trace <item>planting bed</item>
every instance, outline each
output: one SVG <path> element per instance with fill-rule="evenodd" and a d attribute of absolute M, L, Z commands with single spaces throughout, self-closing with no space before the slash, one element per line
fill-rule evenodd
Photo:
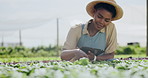
<path fill-rule="evenodd" d="M 148 78 L 148 62 L 147 58 L 136 59 L 136 60 L 133 58 L 123 59 L 111 61 L 103 61 L 93 62 L 93 63 L 88 61 L 90 60 L 83 58 L 78 61 L 73 62 L 63 61 L 42 61 L 24 62 L 20 62 L 14 63 L 16 62 L 8 63 L 1 63 L 0 66 L 0 78 L 83 78 L 81 77 L 86 78 Z"/>

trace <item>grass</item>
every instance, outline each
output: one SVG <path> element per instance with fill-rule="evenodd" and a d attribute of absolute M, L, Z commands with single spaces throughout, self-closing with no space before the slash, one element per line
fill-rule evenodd
<path fill-rule="evenodd" d="M 27 57 L 29 58 L 25 57 L 21 57 L 17 58 L 0 58 L 0 62 L 22 62 L 35 61 L 40 61 L 53 60 L 61 60 L 60 57 Z M 146 57 L 146 54 L 142 54 L 138 55 L 115 55 L 114 59 L 115 58 L 126 58 L 130 57 L 137 58 L 142 57 Z"/>
<path fill-rule="evenodd" d="M 60 58 L 58 57 L 27 57 L 29 58 L 25 57 L 20 57 L 18 58 L 0 58 L 0 62 L 22 62 L 35 61 L 39 61 L 52 60 L 60 60 Z"/>
<path fill-rule="evenodd" d="M 145 55 L 147 54 L 142 54 L 138 55 L 115 55 L 114 59 L 115 58 L 125 58 L 132 57 L 136 58 L 143 57 L 148 57 L 148 56 Z"/>

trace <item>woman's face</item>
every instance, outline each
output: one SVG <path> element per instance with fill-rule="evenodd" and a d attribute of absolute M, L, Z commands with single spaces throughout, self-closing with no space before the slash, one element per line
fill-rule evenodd
<path fill-rule="evenodd" d="M 111 22 L 112 18 L 112 13 L 104 9 L 97 9 L 99 10 L 95 10 L 94 15 L 93 23 L 95 28 L 98 30 L 100 30 L 105 27 Z"/>

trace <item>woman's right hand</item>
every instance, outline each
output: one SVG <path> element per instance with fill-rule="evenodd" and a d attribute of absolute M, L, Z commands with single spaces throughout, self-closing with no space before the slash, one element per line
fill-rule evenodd
<path fill-rule="evenodd" d="M 62 60 L 64 60 L 73 62 L 80 59 L 81 58 L 85 57 L 88 58 L 88 55 L 86 53 L 79 49 L 73 49 L 71 50 L 63 50 L 60 56 Z"/>
<path fill-rule="evenodd" d="M 73 62 L 80 59 L 81 58 L 85 57 L 88 58 L 88 55 L 86 53 L 79 49 L 76 49 L 75 52 L 75 56 L 69 61 Z"/>

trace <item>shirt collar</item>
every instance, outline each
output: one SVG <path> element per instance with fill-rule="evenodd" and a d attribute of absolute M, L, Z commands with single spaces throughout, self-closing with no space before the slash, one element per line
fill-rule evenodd
<path fill-rule="evenodd" d="M 86 23 L 83 30 L 83 34 L 89 34 L 87 28 L 88 28 L 88 24 L 90 24 L 91 23 L 93 19 L 92 19 L 87 22 Z M 99 31 L 100 32 L 105 32 L 105 27 Z"/>

